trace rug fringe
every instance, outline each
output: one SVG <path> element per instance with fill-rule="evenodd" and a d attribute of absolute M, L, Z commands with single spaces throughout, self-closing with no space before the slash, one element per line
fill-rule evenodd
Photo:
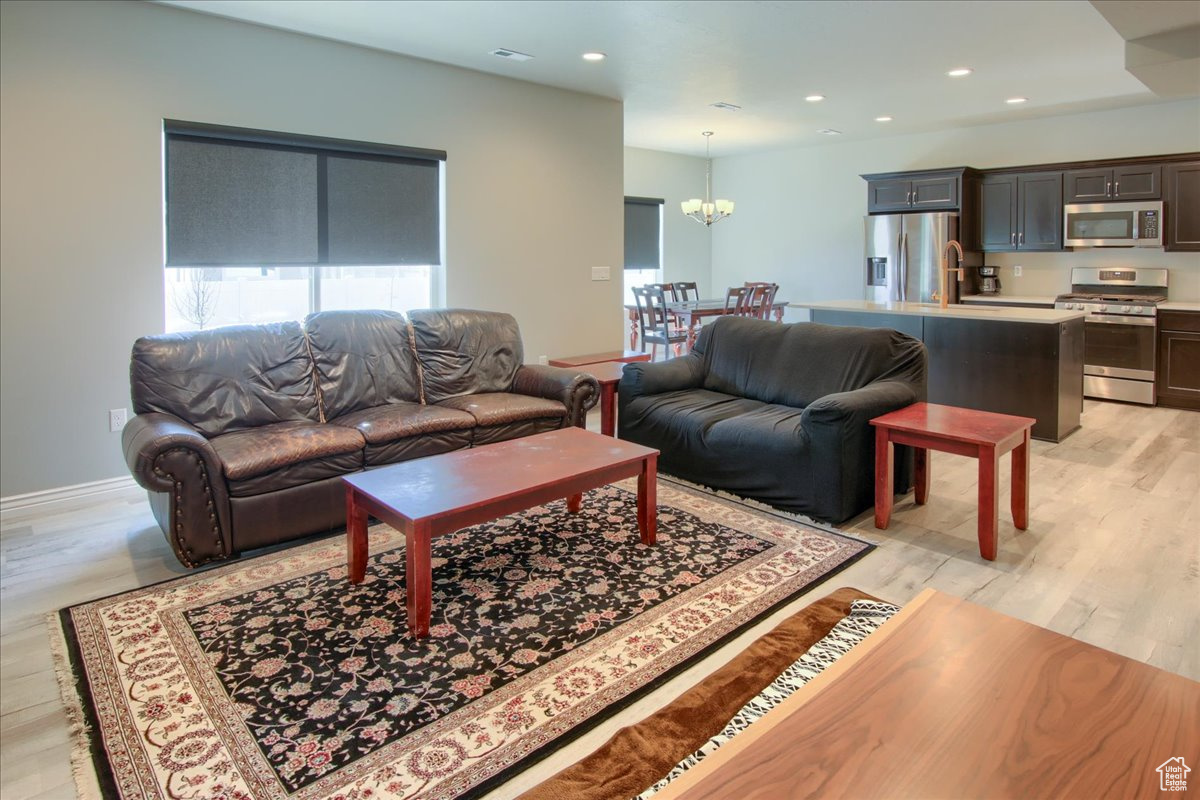
<path fill-rule="evenodd" d="M 86 720 L 80 695 L 75 686 L 76 677 L 72 671 L 67 653 L 66 638 L 58 612 L 50 612 L 45 618 L 53 664 L 68 724 L 68 735 L 71 742 L 71 770 L 79 800 L 103 800 L 95 773 L 90 747 L 93 730 Z"/>

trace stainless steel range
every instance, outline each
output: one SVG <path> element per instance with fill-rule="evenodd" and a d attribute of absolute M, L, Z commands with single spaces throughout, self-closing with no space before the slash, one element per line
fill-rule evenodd
<path fill-rule="evenodd" d="M 1110 269 L 1072 268 L 1072 292 L 1056 297 L 1055 308 L 1085 311 L 1085 341 L 1084 396 L 1151 405 L 1155 404 L 1156 328 L 1157 304 L 1167 299 L 1168 269 Z"/>

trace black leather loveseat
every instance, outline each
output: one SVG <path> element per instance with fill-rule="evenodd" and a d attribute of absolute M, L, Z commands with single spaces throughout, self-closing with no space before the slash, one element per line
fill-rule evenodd
<path fill-rule="evenodd" d="M 449 309 L 412 311 L 408 316 L 388 311 L 332 311 L 310 315 L 304 322 L 235 326 L 205 331 L 144 337 L 133 345 L 130 382 L 135 415 L 123 432 L 124 453 L 133 476 L 149 493 L 152 510 L 180 562 L 189 567 L 236 556 L 241 552 L 344 526 L 344 474 L 387 464 L 579 424 L 600 396 L 596 379 L 579 371 L 523 364 L 523 345 L 515 318 L 503 313 Z"/>
<path fill-rule="evenodd" d="M 618 392 L 618 437 L 661 450 L 658 469 L 684 479 L 836 524 L 873 505 L 874 435 L 869 419 L 926 398 L 926 353 L 923 343 L 896 331 L 804 323 L 782 324 L 753 319 L 724 317 L 705 327 L 689 355 L 664 362 L 627 364 Z M 895 491 L 906 491 L 912 480 L 912 452 L 899 446 L 895 455 Z"/>

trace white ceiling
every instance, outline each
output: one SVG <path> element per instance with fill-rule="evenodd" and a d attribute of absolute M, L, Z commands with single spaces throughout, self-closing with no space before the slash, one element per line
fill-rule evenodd
<path fill-rule="evenodd" d="M 171 5 L 624 101 L 626 145 L 691 154 L 703 154 L 702 130 L 714 130 L 713 155 L 727 155 L 764 149 L 830 143 L 817 129 L 833 128 L 843 132 L 839 140 L 871 138 L 1161 101 L 1124 68 L 1124 40 L 1086 0 L 1016 0 L 841 2 L 618 0 L 509 0 L 489 2 L 470 0 L 163 0 Z M 536 56 L 528 62 L 509 62 L 489 54 L 494 48 L 508 48 Z M 583 62 L 580 54 L 593 49 L 609 55 L 602 63 Z M 952 79 L 945 72 L 961 65 L 975 70 L 971 77 Z M 708 107 L 721 100 L 744 108 L 735 113 Z M 828 96 L 822 103 L 805 103 L 804 96 L 816 93 Z M 1019 107 L 1004 103 L 1012 95 L 1030 99 Z M 879 115 L 893 115 L 893 123 L 874 122 Z"/>

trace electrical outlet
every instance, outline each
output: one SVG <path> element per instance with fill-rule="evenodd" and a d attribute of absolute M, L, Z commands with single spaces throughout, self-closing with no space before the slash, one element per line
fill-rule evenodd
<path fill-rule="evenodd" d="M 544 355 L 540 355 L 538 358 L 538 363 L 541 365 L 548 365 L 548 356 Z"/>
<path fill-rule="evenodd" d="M 1013 265 L 1013 273 L 1014 277 L 1021 277 L 1023 272 L 1023 267 L 1020 265 Z"/>
<path fill-rule="evenodd" d="M 109 410 L 109 420 L 110 432 L 119 432 L 124 428 L 127 422 L 128 412 L 124 407 L 119 409 L 113 409 Z"/>
<path fill-rule="evenodd" d="M 610 281 L 610 267 L 605 266 L 591 267 L 591 281 Z"/>

